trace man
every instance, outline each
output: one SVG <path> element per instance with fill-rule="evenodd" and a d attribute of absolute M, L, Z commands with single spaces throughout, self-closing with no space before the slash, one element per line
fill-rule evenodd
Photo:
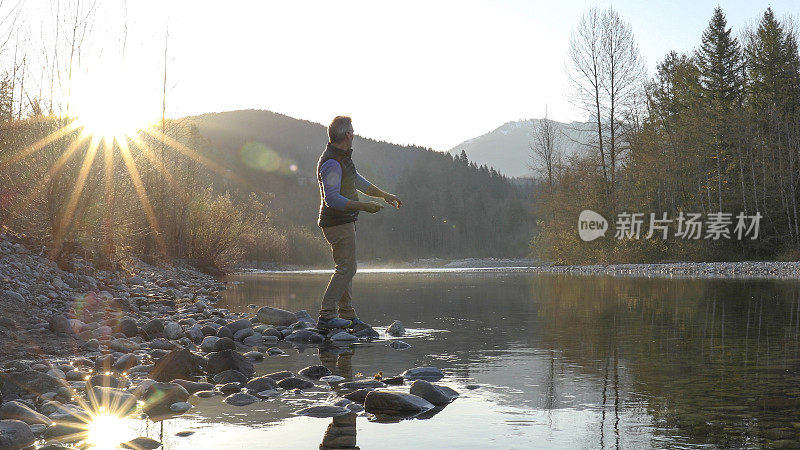
<path fill-rule="evenodd" d="M 399 208 L 402 204 L 397 196 L 383 191 L 375 186 L 358 173 L 351 158 L 354 135 L 351 118 L 346 116 L 336 116 L 328 127 L 329 141 L 318 162 L 317 173 L 321 197 L 318 222 L 327 241 L 331 247 L 336 270 L 330 280 L 322 300 L 317 327 L 322 330 L 328 330 L 336 328 L 348 328 L 358 331 L 369 326 L 358 319 L 352 304 L 352 279 L 356 272 L 355 225 L 360 210 L 375 214 L 384 206 L 372 201 L 360 202 L 357 190 L 371 197 L 381 198 L 391 205 Z"/>

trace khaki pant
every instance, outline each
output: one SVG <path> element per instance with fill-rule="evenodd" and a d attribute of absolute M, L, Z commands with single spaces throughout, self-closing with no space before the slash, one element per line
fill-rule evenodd
<path fill-rule="evenodd" d="M 322 300 L 319 318 L 323 320 L 328 320 L 337 316 L 337 306 L 338 308 L 338 316 L 344 319 L 352 319 L 357 316 L 352 305 L 352 279 L 356 272 L 355 222 L 344 224 L 322 228 L 323 233 L 332 250 L 335 267 L 335 271 L 330 280 Z"/>

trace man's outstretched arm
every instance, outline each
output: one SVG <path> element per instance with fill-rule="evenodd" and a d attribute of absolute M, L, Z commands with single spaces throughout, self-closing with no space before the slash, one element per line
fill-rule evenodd
<path fill-rule="evenodd" d="M 378 203 L 372 202 L 363 202 L 351 200 L 340 194 L 342 173 L 340 164 L 334 160 L 328 160 L 321 165 L 320 172 L 323 188 L 323 200 L 326 205 L 332 208 L 348 211 L 361 210 L 372 213 L 376 212 L 382 208 Z"/>
<path fill-rule="evenodd" d="M 401 200 L 393 194 L 385 192 L 370 182 L 359 173 L 357 171 L 356 176 L 356 188 L 366 195 L 378 198 L 382 198 L 389 204 L 398 208 L 402 205 Z"/>

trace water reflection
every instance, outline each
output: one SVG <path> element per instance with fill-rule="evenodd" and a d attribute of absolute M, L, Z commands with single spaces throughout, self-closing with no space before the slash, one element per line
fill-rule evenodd
<path fill-rule="evenodd" d="M 509 447 L 587 447 L 594 448 L 649 447 L 662 448 L 706 446 L 736 447 L 761 446 L 800 446 L 800 345 L 800 289 L 795 281 L 746 281 L 641 279 L 494 272 L 490 273 L 445 273 L 359 274 L 353 282 L 361 317 L 372 324 L 387 325 L 397 318 L 409 328 L 448 331 L 401 338 L 413 346 L 402 353 L 387 347 L 385 342 L 357 345 L 350 351 L 334 354 L 319 352 L 319 361 L 336 374 L 349 378 L 360 372 L 368 376 L 381 370 L 389 377 L 413 366 L 434 365 L 446 371 L 445 383 L 463 394 L 460 399 L 430 420 L 413 420 L 389 425 L 358 421 L 358 443 L 367 448 L 410 442 L 431 447 L 454 445 L 466 448 Z M 244 311 L 250 302 L 315 313 L 325 284 L 325 274 L 264 274 L 236 277 L 243 282 L 228 289 L 226 306 Z M 312 364 L 306 353 L 293 353 L 289 358 L 269 359 L 259 371 L 299 368 Z M 275 420 L 288 430 L 294 425 L 287 416 L 273 409 L 263 420 Z M 240 416 L 229 421 L 247 422 Z M 466 385 L 481 386 L 473 392 Z"/>

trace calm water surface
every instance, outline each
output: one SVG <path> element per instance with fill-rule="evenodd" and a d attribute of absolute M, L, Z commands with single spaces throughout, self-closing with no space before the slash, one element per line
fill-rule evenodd
<path fill-rule="evenodd" d="M 284 346 L 290 356 L 272 357 L 255 365 L 259 374 L 323 363 L 347 378 L 370 377 L 378 371 L 392 376 L 414 366 L 438 366 L 447 376 L 440 382 L 457 390 L 462 396 L 432 417 L 380 424 L 360 415 L 354 422 L 357 444 L 361 449 L 470 448 L 688 448 L 800 446 L 800 366 L 798 362 L 800 319 L 800 284 L 786 281 L 742 281 L 592 277 L 504 271 L 424 272 L 360 272 L 353 283 L 359 317 L 376 326 L 386 326 L 396 319 L 404 323 L 410 334 L 400 338 L 413 346 L 401 352 L 388 347 L 388 338 L 336 351 Z M 294 416 L 293 411 L 325 401 L 331 392 L 320 383 L 318 388 L 241 407 L 228 406 L 218 398 L 192 400 L 197 407 L 179 418 L 149 425 L 149 435 L 162 438 L 166 448 L 319 448 L 331 420 Z M 249 304 L 269 305 L 291 310 L 307 309 L 314 316 L 329 275 L 322 272 L 235 275 L 220 307 L 247 312 Z M 176 431 L 194 430 L 192 437 L 175 437 Z"/>

